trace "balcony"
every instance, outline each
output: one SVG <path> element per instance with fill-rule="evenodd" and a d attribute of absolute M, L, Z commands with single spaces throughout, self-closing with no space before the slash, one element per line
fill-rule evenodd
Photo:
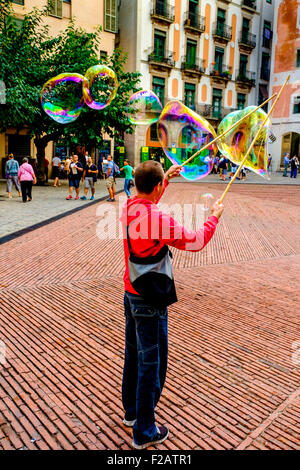
<path fill-rule="evenodd" d="M 205 71 L 205 69 L 203 65 L 203 60 L 198 59 L 192 62 L 189 60 L 187 56 L 183 56 L 181 60 L 181 70 L 187 75 L 192 75 L 190 76 L 196 75 L 198 76 L 203 74 Z"/>
<path fill-rule="evenodd" d="M 220 22 L 214 22 L 213 25 L 212 34 L 214 38 L 223 43 L 228 43 L 232 38 L 232 30 L 231 26 L 225 24 Z"/>
<path fill-rule="evenodd" d="M 238 84 L 239 88 L 243 88 L 248 89 L 249 92 L 251 90 L 250 89 L 256 85 L 256 72 L 242 71 L 238 69 L 237 71 L 236 69 L 236 83 Z"/>
<path fill-rule="evenodd" d="M 221 120 L 228 114 L 234 111 L 236 111 L 236 108 L 227 108 L 223 107 L 219 108 L 212 105 L 201 105 L 197 107 L 197 113 L 202 116 L 208 120 Z"/>
<path fill-rule="evenodd" d="M 256 12 L 256 1 L 254 0 L 242 0 L 242 8 L 249 11 L 253 13 Z"/>
<path fill-rule="evenodd" d="M 151 70 L 159 70 L 170 71 L 175 65 L 174 56 L 174 52 L 168 51 L 165 52 L 164 55 L 160 55 L 155 52 L 156 51 L 151 50 L 148 56 L 148 60 L 150 67 Z"/>
<path fill-rule="evenodd" d="M 256 46 L 256 35 L 254 35 L 245 30 L 242 30 L 240 34 L 239 43 L 239 47 L 241 51 L 247 52 L 251 52 Z"/>
<path fill-rule="evenodd" d="M 191 12 L 187 12 L 185 15 L 184 20 L 184 26 L 185 30 L 195 34 L 200 34 L 205 31 L 205 17 L 199 15 L 195 15 L 195 14 Z"/>
<path fill-rule="evenodd" d="M 165 24 L 169 25 L 173 23 L 175 18 L 174 9 L 168 2 L 161 0 L 152 0 L 151 15 L 151 17 L 152 21 L 156 21 Z"/>
<path fill-rule="evenodd" d="M 210 70 L 210 74 L 211 80 L 217 82 L 222 83 L 227 82 L 232 79 L 232 71 L 230 67 L 225 65 L 221 66 L 217 66 L 216 64 L 211 64 Z"/>

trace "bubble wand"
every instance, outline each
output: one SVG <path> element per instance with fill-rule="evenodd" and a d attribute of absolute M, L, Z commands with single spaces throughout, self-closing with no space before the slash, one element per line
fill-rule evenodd
<path fill-rule="evenodd" d="M 198 156 L 201 152 L 208 148 L 229 132 L 247 118 L 261 108 L 271 100 L 277 96 L 277 94 L 274 94 L 261 104 L 247 114 L 229 128 L 223 133 L 218 136 L 199 150 L 188 159 L 186 161 L 179 165 L 180 167 L 181 168 L 191 161 L 193 159 Z"/>
<path fill-rule="evenodd" d="M 282 86 L 271 108 L 266 117 L 260 126 L 260 127 L 251 144 L 242 161 L 239 166 L 231 180 L 227 186 L 221 197 L 217 202 L 222 203 L 224 199 L 232 184 L 238 175 L 250 153 L 252 150 L 263 128 L 269 119 L 269 118 L 273 111 L 281 95 L 290 78 L 290 76 L 288 76 L 285 82 Z"/>

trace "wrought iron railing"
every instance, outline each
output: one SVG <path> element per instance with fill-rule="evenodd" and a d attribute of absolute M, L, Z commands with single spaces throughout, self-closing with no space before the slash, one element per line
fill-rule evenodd
<path fill-rule="evenodd" d="M 212 76 L 230 80 L 231 79 L 232 79 L 232 68 L 226 65 L 211 64 L 210 69 L 210 75 Z"/>
<path fill-rule="evenodd" d="M 202 16 L 194 13 L 190 11 L 189 11 L 185 13 L 184 22 L 184 26 L 186 27 L 190 27 L 197 30 L 201 32 L 205 32 L 205 17 Z"/>
<path fill-rule="evenodd" d="M 184 70 L 189 70 L 200 73 L 204 73 L 205 71 L 204 65 L 203 64 L 203 60 L 199 59 L 193 60 L 189 60 L 191 59 L 187 56 L 183 56 L 181 62 L 181 69 Z"/>
<path fill-rule="evenodd" d="M 236 81 L 250 84 L 253 86 L 255 86 L 256 80 L 256 74 L 255 72 L 245 71 L 239 69 L 237 70 L 236 71 Z"/>
<path fill-rule="evenodd" d="M 151 16 L 159 16 L 171 22 L 173 22 L 175 18 L 174 7 L 170 5 L 167 1 L 159 0 L 152 0 Z"/>
<path fill-rule="evenodd" d="M 242 44 L 252 47 L 256 47 L 256 35 L 253 34 L 246 30 L 242 30 L 240 34 L 239 43 Z"/>
<path fill-rule="evenodd" d="M 163 66 L 174 67 L 175 63 L 174 58 L 174 52 L 170 51 L 165 51 L 165 53 L 163 54 L 158 54 L 155 50 L 154 52 L 152 48 L 148 56 L 148 62 L 151 62 L 159 64 Z"/>
<path fill-rule="evenodd" d="M 231 40 L 232 38 L 232 27 L 222 22 L 218 21 L 213 23 L 213 28 L 212 32 L 213 36 L 215 36 L 220 37 L 224 39 Z"/>

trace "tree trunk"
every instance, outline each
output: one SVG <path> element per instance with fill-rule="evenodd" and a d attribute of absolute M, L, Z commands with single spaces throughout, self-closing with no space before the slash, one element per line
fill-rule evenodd
<path fill-rule="evenodd" d="M 56 132 L 51 134 L 45 135 L 42 137 L 36 137 L 34 140 L 35 145 L 37 150 L 37 163 L 35 171 L 36 169 L 37 184 L 40 185 L 44 185 L 46 180 L 45 169 L 45 151 L 47 146 L 49 142 L 53 141 L 60 137 L 61 133 Z"/>

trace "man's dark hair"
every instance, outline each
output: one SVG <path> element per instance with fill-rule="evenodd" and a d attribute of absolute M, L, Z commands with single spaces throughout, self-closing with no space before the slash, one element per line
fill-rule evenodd
<path fill-rule="evenodd" d="M 156 161 L 150 160 L 144 162 L 139 165 L 135 173 L 135 184 L 138 192 L 146 194 L 150 194 L 158 183 L 163 182 L 164 177 L 164 173 L 161 164 Z"/>

